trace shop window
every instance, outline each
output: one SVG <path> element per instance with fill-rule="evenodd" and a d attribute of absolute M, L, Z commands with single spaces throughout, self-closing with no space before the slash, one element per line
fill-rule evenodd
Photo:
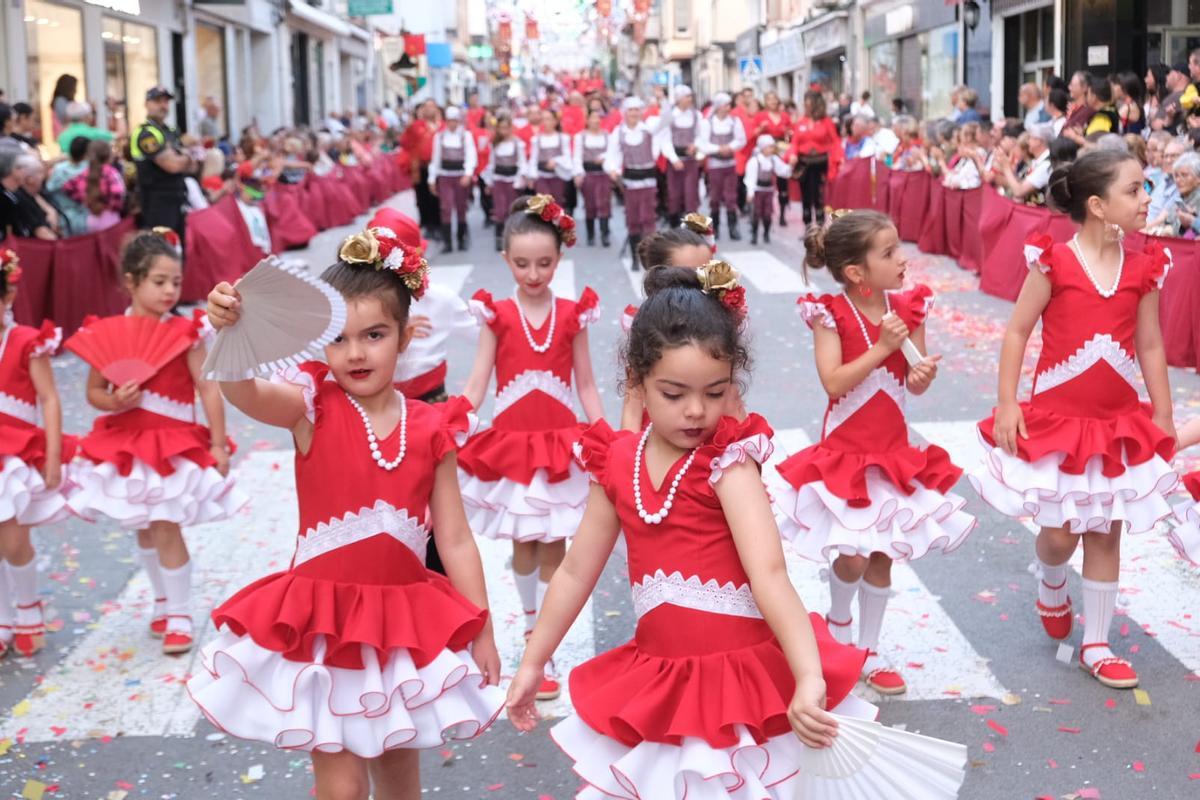
<path fill-rule="evenodd" d="M 869 50 L 871 103 L 877 114 L 890 112 L 893 98 L 897 96 L 899 88 L 899 59 L 898 44 L 895 40 L 878 44 Z"/>
<path fill-rule="evenodd" d="M 921 34 L 922 43 L 922 104 L 919 115 L 924 119 L 932 119 L 949 116 L 951 110 L 950 96 L 958 76 L 959 34 L 957 25 L 949 25 Z"/>
<path fill-rule="evenodd" d="M 692 0 L 674 0 L 674 26 L 677 33 L 686 34 L 690 29 Z"/>
<path fill-rule="evenodd" d="M 1054 12 L 1052 7 L 1045 7 L 1023 13 L 1017 18 L 1021 33 L 1020 37 L 1021 47 L 1019 56 L 1021 67 L 1022 82 L 1029 82 L 1041 85 L 1048 76 L 1053 72 L 1055 55 L 1055 37 Z"/>
<path fill-rule="evenodd" d="M 195 29 L 195 37 L 198 97 L 203 110 L 207 98 L 212 97 L 220 108 L 217 118 L 217 128 L 220 134 L 228 134 L 227 111 L 227 84 L 225 38 L 224 28 L 199 22 Z"/>
<path fill-rule="evenodd" d="M 146 91 L 159 83 L 159 68 L 155 30 L 150 27 L 105 16 L 102 21 L 101 37 L 103 42 L 105 70 L 105 101 L 108 111 L 108 128 L 118 135 L 125 135 L 144 118 L 143 105 Z"/>
<path fill-rule="evenodd" d="M 57 148 L 56 139 L 66 123 L 65 115 L 67 103 L 71 101 L 89 101 L 84 76 L 82 22 L 82 13 L 78 10 L 36 0 L 28 0 L 24 3 L 29 81 L 29 101 L 37 110 L 39 126 L 37 133 L 38 138 L 53 149 Z"/>

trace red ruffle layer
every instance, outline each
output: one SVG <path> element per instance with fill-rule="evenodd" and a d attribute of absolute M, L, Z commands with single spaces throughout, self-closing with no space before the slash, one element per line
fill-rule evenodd
<path fill-rule="evenodd" d="M 846 501 L 852 507 L 868 507 L 872 502 L 867 489 L 866 470 L 873 467 L 881 471 L 893 485 L 906 494 L 910 494 L 915 490 L 914 481 L 945 495 L 962 476 L 962 469 L 952 463 L 948 454 L 939 447 L 931 445 L 924 448 L 910 447 L 883 453 L 861 453 L 836 450 L 817 444 L 795 454 L 780 464 L 777 471 L 794 489 L 813 482 L 822 482 L 830 492 Z"/>
<path fill-rule="evenodd" d="M 1183 482 L 1184 486 L 1194 499 L 1200 500 L 1200 470 L 1183 476 Z"/>
<path fill-rule="evenodd" d="M 1102 457 L 1103 476 L 1110 478 L 1123 474 L 1127 465 L 1143 464 L 1156 455 L 1169 462 L 1174 457 L 1175 442 L 1154 424 L 1144 405 L 1139 411 L 1108 419 L 1067 416 L 1022 402 L 1021 406 L 1029 438 L 1017 438 L 1018 456 L 1029 464 L 1052 454 L 1066 454 L 1060 468 L 1066 474 L 1083 474 L 1089 460 L 1097 456 Z M 995 446 L 994 415 L 978 424 L 983 437 L 990 445 Z"/>
<path fill-rule="evenodd" d="M 443 650 L 461 651 L 476 637 L 486 621 L 487 613 L 463 598 L 444 577 L 430 572 L 428 579 L 406 584 L 363 584 L 314 578 L 291 571 L 269 575 L 247 586 L 212 612 L 215 626 L 227 625 L 239 636 L 249 635 L 255 643 L 300 663 L 313 661 L 315 639 L 325 637 L 325 666 L 363 669 L 362 646 L 367 644 L 376 650 L 381 663 L 385 663 L 391 650 L 406 648 L 418 668 L 427 665 Z"/>
<path fill-rule="evenodd" d="M 37 427 L 8 425 L 0 423 L 0 456 L 16 456 L 29 465 L 40 469 L 44 464 L 46 449 L 46 436 L 44 430 Z M 61 463 L 66 464 L 73 459 L 78 448 L 79 440 L 77 436 L 63 435 Z"/>
<path fill-rule="evenodd" d="M 570 691 L 577 713 L 594 730 L 632 747 L 643 741 L 680 744 L 684 737 L 701 737 L 714 747 L 732 747 L 739 741 L 734 728 L 745 725 L 758 743 L 791 730 L 786 714 L 795 689 L 793 676 L 777 640 L 770 638 L 751 646 L 699 656 L 668 658 L 646 654 L 632 641 L 576 667 L 570 674 Z M 827 707 L 834 707 L 847 696 L 858 680 L 866 652 L 834 641 L 820 615 L 810 614 L 818 645 L 827 692 Z"/>
<path fill-rule="evenodd" d="M 170 462 L 171 457 L 183 457 L 202 467 L 216 466 L 211 453 L 211 434 L 205 426 L 182 423 L 160 427 L 137 428 L 113 424 L 111 417 L 100 417 L 96 421 L 92 431 L 80 440 L 79 447 L 84 456 L 96 463 L 110 463 L 116 465 L 121 475 L 128 475 L 135 459 L 144 462 L 161 475 L 170 475 L 175 471 Z M 227 440 L 232 454 L 234 447 L 232 440 Z M 136 410 L 126 414 L 142 413 Z"/>
<path fill-rule="evenodd" d="M 528 485 L 537 469 L 546 470 L 550 484 L 568 479 L 574 461 L 573 448 L 585 428 L 583 424 L 570 427 L 539 431 L 502 430 L 490 428 L 472 437 L 459 453 L 458 462 L 462 469 L 477 479 L 488 482 L 506 479 Z"/>

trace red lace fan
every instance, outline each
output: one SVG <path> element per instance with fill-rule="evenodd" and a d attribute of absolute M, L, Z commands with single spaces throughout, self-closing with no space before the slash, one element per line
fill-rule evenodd
<path fill-rule="evenodd" d="M 193 340 L 176 326 L 168 325 L 149 317 L 121 316 L 104 318 L 90 322 L 65 341 L 64 347 L 77 355 L 97 370 L 112 384 L 119 387 L 130 382 L 143 383 L 152 377 L 169 362 L 188 350 Z"/>

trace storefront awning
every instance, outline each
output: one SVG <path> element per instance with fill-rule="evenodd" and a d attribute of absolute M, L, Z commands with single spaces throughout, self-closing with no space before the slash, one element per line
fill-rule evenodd
<path fill-rule="evenodd" d="M 312 26 L 325 30 L 336 35 L 348 36 L 355 27 L 334 15 L 312 6 L 300 0 L 289 0 L 289 13 Z"/>

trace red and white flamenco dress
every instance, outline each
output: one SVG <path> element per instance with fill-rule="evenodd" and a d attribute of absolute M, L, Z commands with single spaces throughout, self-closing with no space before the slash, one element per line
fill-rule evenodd
<path fill-rule="evenodd" d="M 497 390 L 491 426 L 472 437 L 459 454 L 460 480 L 464 504 L 474 533 L 493 539 L 510 539 L 518 542 L 563 540 L 573 536 L 581 520 L 588 492 L 587 478 L 573 459 L 572 450 L 584 427 L 573 411 L 572 375 L 574 360 L 573 341 L 580 331 L 599 318 L 598 295 L 587 287 L 578 301 L 555 297 L 550 316 L 538 328 L 529 324 L 515 299 L 495 300 L 483 289 L 472 296 L 471 309 L 496 335 L 495 369 Z"/>
<path fill-rule="evenodd" d="M 20 325 L 7 325 L 0 340 L 0 521 L 15 519 L 22 526 L 37 526 L 59 522 L 72 516 L 66 500 L 73 491 L 71 463 L 77 444 L 75 437 L 64 434 L 61 453 L 62 481 L 58 487 L 47 490 L 42 475 L 46 454 L 46 433 L 39 425 L 38 398 L 29 370 L 31 359 L 51 356 L 61 344 L 62 330 L 47 320 L 40 329 Z"/>
<path fill-rule="evenodd" d="M 406 398 L 400 423 L 377 443 L 382 458 L 404 457 L 393 472 L 380 466 L 368 448 L 368 420 L 330 375 L 326 365 L 309 362 L 287 372 L 283 379 L 302 387 L 315 433 L 308 454 L 296 453 L 295 467 L 300 527 L 291 568 L 251 583 L 213 611 L 212 618 L 221 633 L 201 651 L 202 670 L 187 682 L 191 696 L 212 724 L 237 737 L 270 742 L 282 749 L 329 752 L 347 751 L 368 759 L 394 748 L 428 748 L 452 739 L 469 739 L 486 729 L 503 708 L 504 694 L 496 687 L 486 685 L 467 648 L 486 622 L 486 613 L 467 600 L 444 577 L 425 569 L 429 506 L 437 464 L 467 436 L 470 403 L 459 397 L 437 406 Z"/>
<path fill-rule="evenodd" d="M 1200 565 L 1200 470 L 1184 476 L 1183 481 L 1193 500 L 1175 509 L 1176 525 L 1167 535 L 1179 555 L 1189 560 L 1194 564 Z"/>
<path fill-rule="evenodd" d="M 249 498 L 236 487 L 234 476 L 222 476 L 216 468 L 209 428 L 197 422 L 195 406 L 196 388 L 185 352 L 166 364 L 142 386 L 141 406 L 126 412 L 98 416 L 91 431 L 79 441 L 82 458 L 77 463 L 74 479 L 80 488 L 69 500 L 71 509 L 89 521 L 103 514 L 129 530 L 143 529 L 156 520 L 189 526 L 228 519 L 246 504 Z M 161 324 L 175 326 L 198 346 L 203 341 L 200 321 L 166 315 Z"/>
<path fill-rule="evenodd" d="M 1138 395 L 1134 344 L 1138 305 L 1145 294 L 1159 287 L 1170 265 L 1170 252 L 1152 243 L 1143 253 L 1125 250 L 1114 293 L 1106 297 L 1068 245 L 1052 243 L 1049 237 L 1035 237 L 1025 246 L 1030 268 L 1038 268 L 1052 284 L 1051 297 L 1041 316 L 1043 346 L 1036 368 L 1031 398 L 1021 404 L 1028 436 L 1017 438 L 1017 456 L 1009 456 L 995 444 L 993 416 L 979 423 L 979 431 L 988 450 L 983 468 L 969 477 L 983 499 L 1009 517 L 1032 517 L 1036 525 L 1079 533 L 1109 531 L 1113 522 L 1125 522 L 1129 533 L 1146 533 L 1173 512 L 1166 499 L 1180 479 L 1168 462 L 1174 455 L 1174 440 L 1155 425 Z"/>
<path fill-rule="evenodd" d="M 644 434 L 612 431 L 602 420 L 586 430 L 579 448 L 579 460 L 613 503 L 628 542 L 633 601 L 638 620 L 633 640 L 574 668 L 569 679 L 575 714 L 552 728 L 551 736 L 574 762 L 574 770 L 588 784 L 577 797 L 676 800 L 792 798 L 802 744 L 790 727 L 786 713 L 796 686 L 782 649 L 756 606 L 730 530 L 714 488 L 726 469 L 749 458 L 761 465 L 770 455 L 772 430 L 761 417 L 752 414 L 743 422 L 723 417 L 710 440 L 674 464 L 656 491 L 638 454 Z M 876 708 L 850 694 L 866 655 L 860 650 L 834 642 L 818 614 L 810 617 L 820 652 L 829 708 L 845 715 L 874 719 Z M 644 510 L 663 514 L 660 524 L 648 524 L 638 512 L 633 480 L 638 481 Z M 669 509 L 663 506 L 676 486 Z"/>
<path fill-rule="evenodd" d="M 789 457 L 777 467 L 785 485 L 773 488 L 777 522 L 784 537 L 792 541 L 802 556 L 825 564 L 839 555 L 867 555 L 878 552 L 898 561 L 920 558 L 932 551 L 949 552 L 960 545 L 976 525 L 975 517 L 963 511 L 965 499 L 949 491 L 963 474 L 942 448 L 932 445 L 923 448 L 910 445 L 905 417 L 907 362 L 898 349 L 849 392 L 828 402 L 821 441 Z M 818 325 L 839 333 L 843 363 L 850 363 L 865 354 L 879 339 L 881 328 L 863 317 L 844 294 L 801 297 L 798 311 L 810 327 Z M 888 309 L 913 329 L 923 323 L 933 299 L 927 286 L 919 285 L 910 290 L 885 294 Z"/>

